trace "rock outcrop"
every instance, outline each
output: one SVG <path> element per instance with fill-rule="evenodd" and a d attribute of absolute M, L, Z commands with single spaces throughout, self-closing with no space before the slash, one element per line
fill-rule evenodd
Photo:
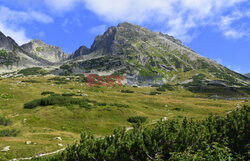
<path fill-rule="evenodd" d="M 60 47 L 49 45 L 45 44 L 45 43 L 38 39 L 35 39 L 30 42 L 21 46 L 21 48 L 28 52 L 33 54 L 52 63 L 56 63 L 61 62 L 67 59 L 69 56 L 68 54 L 64 53 Z"/>

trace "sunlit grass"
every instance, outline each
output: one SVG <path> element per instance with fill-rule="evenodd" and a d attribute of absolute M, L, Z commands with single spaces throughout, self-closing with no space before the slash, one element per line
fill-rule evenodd
<path fill-rule="evenodd" d="M 215 100 L 206 98 L 198 98 L 196 94 L 191 93 L 180 87 L 173 91 L 159 92 L 162 94 L 156 95 L 150 95 L 150 92 L 157 92 L 156 88 L 150 87 L 143 88 L 125 87 L 93 87 L 85 86 L 84 82 L 68 81 L 62 84 L 56 82 L 61 80 L 47 80 L 55 77 L 28 77 L 24 78 L 8 78 L 0 80 L 0 110 L 0 116 L 4 116 L 13 122 L 8 128 L 13 128 L 21 131 L 17 137 L 0 137 L 0 149 L 8 145 L 10 146 L 10 151 L 5 153 L 0 153 L 0 158 L 7 159 L 22 157 L 29 157 L 39 153 L 50 152 L 63 148 L 58 146 L 59 141 L 53 138 L 61 136 L 64 148 L 67 144 L 71 144 L 78 140 L 81 132 L 86 131 L 92 132 L 97 136 L 109 135 L 113 130 L 119 126 L 131 126 L 127 119 L 132 116 L 142 116 L 147 117 L 147 123 L 149 124 L 165 117 L 169 119 L 178 119 L 182 117 L 186 117 L 194 119 L 201 119 L 206 117 L 211 113 L 218 115 L 224 115 L 229 111 L 235 108 L 238 102 L 244 103 L 244 101 Z M 33 100 L 48 97 L 40 94 L 46 91 L 54 92 L 58 94 L 71 93 L 77 94 L 72 98 L 87 98 L 88 100 L 95 101 L 102 104 L 92 104 L 90 108 L 80 108 L 79 105 L 61 106 L 56 105 L 41 107 L 39 106 L 33 109 L 24 109 L 24 104 Z M 122 93 L 121 90 L 134 91 L 134 93 Z M 25 145 L 26 140 L 36 144 Z M 6 127 L 0 125 L 0 129 L 5 129 Z M 84 93 L 87 96 L 79 96 Z M 39 83 L 31 83 L 35 81 Z M 123 105 L 119 107 L 118 104 Z"/>

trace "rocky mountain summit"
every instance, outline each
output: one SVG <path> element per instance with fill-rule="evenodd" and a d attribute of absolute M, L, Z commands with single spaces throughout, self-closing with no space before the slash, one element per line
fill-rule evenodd
<path fill-rule="evenodd" d="M 228 82 L 230 84 L 249 84 L 250 81 L 248 77 L 235 72 L 221 65 L 216 62 L 198 54 L 191 49 L 183 45 L 181 41 L 169 35 L 158 32 L 153 32 L 146 28 L 126 22 L 124 22 L 115 27 L 113 26 L 107 29 L 107 31 L 102 35 L 97 36 L 89 49 L 83 45 L 71 55 L 64 53 L 59 47 L 48 45 L 39 40 L 35 39 L 30 42 L 19 47 L 11 38 L 0 35 L 0 48 L 12 53 L 17 57 L 12 59 L 15 61 L 15 66 L 20 66 L 20 62 L 24 62 L 24 60 L 30 60 L 26 63 L 21 63 L 22 65 L 27 64 L 30 66 L 37 66 L 37 65 L 53 67 L 49 72 L 56 75 L 69 75 L 95 73 L 101 75 L 124 75 L 127 80 L 136 79 L 137 81 L 143 77 L 145 79 L 155 83 L 155 77 L 162 84 L 170 82 L 180 84 L 184 84 L 192 82 L 198 77 L 209 84 L 209 81 L 220 80 Z M 10 55 L 5 53 L 0 56 L 0 59 Z M 23 59 L 24 55 L 26 59 Z"/>
<path fill-rule="evenodd" d="M 0 33 L 0 73 L 2 73 L 14 71 L 24 68 L 36 66 L 41 66 L 52 65 L 50 62 L 42 58 L 36 56 L 22 49 L 12 38 L 8 37 L 6 37 L 1 31 Z"/>
<path fill-rule="evenodd" d="M 7 50 L 13 50 L 18 47 L 18 44 L 10 37 L 6 37 L 0 30 L 0 48 L 3 48 Z"/>
<path fill-rule="evenodd" d="M 201 56 L 189 48 L 183 45 L 181 41 L 174 38 L 174 37 L 158 32 L 153 32 L 146 28 L 125 22 L 120 24 L 116 27 L 111 27 L 102 35 L 96 37 L 90 49 L 84 48 L 75 54 L 74 59 L 68 62 L 69 67 L 73 73 L 77 74 L 86 73 L 115 74 L 126 75 L 127 78 L 133 78 L 139 76 L 161 78 L 163 83 L 170 82 L 182 83 L 185 82 L 192 81 L 192 77 L 199 74 L 204 74 L 206 80 L 225 80 L 231 82 L 238 82 L 245 83 L 249 82 L 248 78 L 229 69 L 208 58 Z"/>
<path fill-rule="evenodd" d="M 38 39 L 35 39 L 30 42 L 21 46 L 21 48 L 28 52 L 33 54 L 50 62 L 55 63 L 63 61 L 67 59 L 69 55 L 63 52 L 61 48 L 59 47 L 45 44 L 45 43 Z"/>
<path fill-rule="evenodd" d="M 86 55 L 90 53 L 90 49 L 83 45 L 84 46 L 82 46 L 71 55 L 70 54 L 69 59 L 74 59 L 80 56 Z"/>

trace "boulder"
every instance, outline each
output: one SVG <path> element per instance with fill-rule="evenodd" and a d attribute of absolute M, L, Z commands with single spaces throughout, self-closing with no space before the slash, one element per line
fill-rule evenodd
<path fill-rule="evenodd" d="M 8 146 L 4 147 L 1 151 L 2 152 L 8 152 L 10 150 L 10 146 Z"/>

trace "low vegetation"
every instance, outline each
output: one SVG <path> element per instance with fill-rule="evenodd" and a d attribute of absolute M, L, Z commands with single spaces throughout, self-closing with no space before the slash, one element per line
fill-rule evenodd
<path fill-rule="evenodd" d="M 121 90 L 122 93 L 134 93 L 134 91 L 128 90 Z"/>
<path fill-rule="evenodd" d="M 62 96 L 75 96 L 77 94 L 71 93 L 63 93 Z"/>
<path fill-rule="evenodd" d="M 133 123 L 140 123 L 138 124 L 146 122 L 147 118 L 148 117 L 138 116 L 132 116 L 134 117 L 129 117 L 127 120 L 128 122 Z"/>
<path fill-rule="evenodd" d="M 174 89 L 172 85 L 168 84 L 165 84 L 161 86 L 156 89 L 157 91 L 164 92 L 168 90 L 169 91 L 173 91 Z"/>
<path fill-rule="evenodd" d="M 2 129 L 4 130 L 0 130 L 0 137 L 15 137 L 21 132 L 19 130 L 13 129 Z"/>
<path fill-rule="evenodd" d="M 0 115 L 0 125 L 7 126 L 8 126 L 12 124 L 11 120 L 4 117 L 1 117 Z"/>
<path fill-rule="evenodd" d="M 16 56 L 17 55 L 12 52 L 7 52 L 6 50 L 2 49 L 0 49 L 0 65 L 4 65 L 9 66 L 14 64 L 15 63 L 19 62 L 20 58 Z"/>
<path fill-rule="evenodd" d="M 48 71 L 45 70 L 39 67 L 31 67 L 33 68 L 28 68 L 20 70 L 18 73 L 19 74 L 23 74 L 24 76 L 33 75 L 44 75 L 49 74 Z"/>
<path fill-rule="evenodd" d="M 0 137 L 0 151 L 3 147 L 10 146 L 10 150 L 5 153 L 0 153 L 0 160 L 10 160 L 14 158 L 22 158 L 34 156 L 38 154 L 56 151 L 73 144 L 80 139 L 80 132 L 91 133 L 98 139 L 102 138 L 106 135 L 111 136 L 114 129 L 120 127 L 130 127 L 131 123 L 126 120 L 132 116 L 138 116 L 147 117 L 147 121 L 141 125 L 143 129 L 146 127 L 151 130 L 155 127 L 155 123 L 159 120 L 175 120 L 178 122 L 184 118 L 196 120 L 201 120 L 207 117 L 211 111 L 217 116 L 224 116 L 235 108 L 238 102 L 242 108 L 242 104 L 250 104 L 244 100 L 234 100 L 212 99 L 199 93 L 193 93 L 179 86 L 173 86 L 174 90 L 165 92 L 157 91 L 157 87 L 149 87 L 137 88 L 124 86 L 116 87 L 106 87 L 102 86 L 96 87 L 86 86 L 80 79 L 85 77 L 71 76 L 63 77 L 45 76 L 33 76 L 26 78 L 19 77 L 17 78 L 3 78 L 0 82 L 0 116 L 5 116 L 5 119 L 11 119 L 12 124 L 6 126 L 0 125 L 0 130 L 10 130 L 15 129 L 22 132 L 15 137 Z M 27 106 L 29 109 L 24 109 L 24 104 L 32 102 L 32 100 L 36 100 L 33 107 Z M 42 83 L 19 83 L 23 80 L 34 80 Z M 61 96 L 66 93 L 75 93 L 77 96 Z M 160 92 L 160 95 L 149 95 L 150 91 Z M 127 90 L 134 91 L 134 93 L 121 93 L 121 90 Z M 15 136 L 6 131 L 4 131 L 4 136 Z M 184 157 L 182 153 L 178 154 L 176 152 L 175 157 L 179 156 Z M 57 84 L 54 82 L 68 82 L 65 84 Z M 62 141 L 55 140 L 56 137 L 61 137 Z M 130 145 L 130 139 L 127 139 L 129 144 L 128 148 L 132 148 Z M 26 141 L 31 141 L 31 144 L 25 144 Z M 58 142 L 62 144 L 62 147 L 58 146 Z M 95 153 L 90 150 L 90 154 Z M 148 153 L 151 157 L 152 152 Z M 186 153 L 188 157 L 190 153 Z M 175 145 L 180 145 L 175 142 Z M 60 99 L 54 98 L 59 97 Z"/>
<path fill-rule="evenodd" d="M 160 121 L 155 125 L 153 129 L 138 125 L 135 125 L 133 129 L 127 132 L 125 128 L 116 129 L 113 134 L 102 139 L 96 138 L 92 134 L 82 133 L 80 142 L 67 148 L 62 154 L 46 158 L 46 160 L 52 161 L 59 160 L 87 160 L 91 161 L 98 160 L 104 160 L 108 161 L 117 160 L 186 160 L 247 160 L 249 152 L 249 142 L 250 130 L 249 132 L 250 119 L 249 106 L 245 106 L 241 109 L 239 109 L 224 117 L 210 115 L 208 118 L 201 121 L 197 121 L 189 120 L 185 118 L 180 121 L 170 120 L 172 121 Z"/>
<path fill-rule="evenodd" d="M 129 108 L 129 105 L 118 103 L 111 103 L 110 106 L 112 106 L 124 108 Z"/>
<path fill-rule="evenodd" d="M 42 95 L 51 95 L 55 94 L 55 92 L 49 91 L 45 91 L 40 94 Z"/>
<path fill-rule="evenodd" d="M 42 83 L 40 81 L 34 80 L 22 80 L 22 82 L 27 83 Z"/>
<path fill-rule="evenodd" d="M 85 104 L 89 102 L 92 102 L 87 99 L 72 98 L 72 97 L 57 95 L 52 95 L 45 98 L 37 99 L 30 102 L 24 104 L 24 108 L 27 109 L 32 109 L 39 106 L 43 106 L 58 105 L 64 106 L 75 105 L 80 105 Z"/>
<path fill-rule="evenodd" d="M 150 95 L 160 95 L 162 93 L 158 92 L 153 92 L 155 91 L 151 92 L 150 91 Z"/>

